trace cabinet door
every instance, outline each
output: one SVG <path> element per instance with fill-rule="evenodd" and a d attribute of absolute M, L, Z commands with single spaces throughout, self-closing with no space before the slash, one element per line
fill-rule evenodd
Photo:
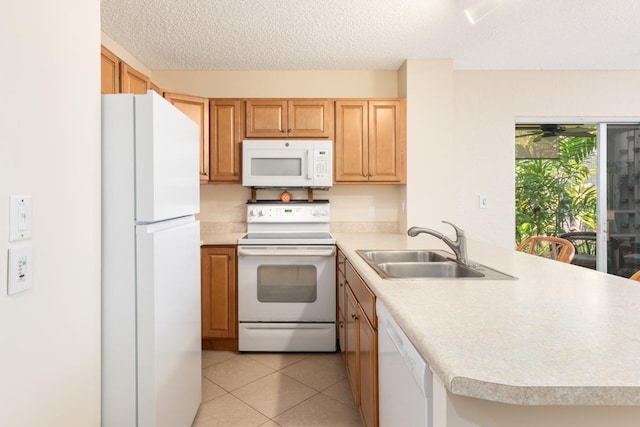
<path fill-rule="evenodd" d="M 215 99 L 210 101 L 210 146 L 211 152 L 210 154 L 211 182 L 241 183 L 240 168 L 240 145 L 243 137 L 242 132 L 241 100 L 233 100 Z"/>
<path fill-rule="evenodd" d="M 339 312 L 337 316 L 337 334 L 339 342 L 339 348 L 342 356 L 345 362 L 346 362 L 347 353 L 346 352 L 347 349 L 346 344 L 346 322 L 342 312 Z"/>
<path fill-rule="evenodd" d="M 401 101 L 370 101 L 368 111 L 369 118 L 368 122 L 369 130 L 368 134 L 369 138 L 368 144 L 369 158 L 368 177 L 369 181 L 388 182 L 394 182 L 399 183 L 404 181 L 405 167 L 404 115 Z"/>
<path fill-rule="evenodd" d="M 344 274 L 338 269 L 337 280 L 337 316 L 338 322 L 337 326 L 338 330 L 339 346 L 342 353 L 343 357 L 346 357 L 346 341 L 345 320 L 346 312 L 345 297 L 345 293 L 346 283 Z"/>
<path fill-rule="evenodd" d="M 369 161 L 368 154 L 368 135 L 369 129 L 368 124 L 367 101 L 337 101 L 335 119 L 335 178 L 335 182 L 367 182 L 369 172 L 368 167 Z"/>
<path fill-rule="evenodd" d="M 332 125 L 331 102 L 328 100 L 289 100 L 288 105 L 287 137 L 300 138 L 311 137 L 318 138 L 329 138 L 332 134 Z"/>
<path fill-rule="evenodd" d="M 165 92 L 164 97 L 197 124 L 199 128 L 199 157 L 200 181 L 209 181 L 209 104 L 209 100 L 204 98 L 174 93 Z"/>
<path fill-rule="evenodd" d="M 377 386 L 378 382 L 377 359 L 377 333 L 361 311 L 358 315 L 359 363 L 360 387 L 360 409 L 364 422 L 365 426 L 377 426 L 378 414 L 378 395 Z"/>
<path fill-rule="evenodd" d="M 272 138 L 283 138 L 287 136 L 287 100 L 247 100 L 245 105 L 246 109 L 246 131 L 245 135 L 249 138 L 261 137 Z"/>
<path fill-rule="evenodd" d="M 351 385 L 356 405 L 359 407 L 360 403 L 360 369 L 358 363 L 358 350 L 359 346 L 358 337 L 359 333 L 357 301 L 347 285 L 345 296 L 345 303 L 347 315 L 344 320 L 345 321 L 346 361 L 347 372 Z"/>
<path fill-rule="evenodd" d="M 236 283 L 235 247 L 207 247 L 202 249 L 202 266 L 201 270 L 202 280 L 202 332 L 203 338 L 235 338 L 237 334 Z"/>
<path fill-rule="evenodd" d="M 101 94 L 114 94 L 119 93 L 120 87 L 120 65 L 119 58 L 114 54 L 103 46 L 101 46 Z"/>
<path fill-rule="evenodd" d="M 137 94 L 146 94 L 150 86 L 150 79 L 146 76 L 122 61 L 120 64 L 120 93 Z"/>

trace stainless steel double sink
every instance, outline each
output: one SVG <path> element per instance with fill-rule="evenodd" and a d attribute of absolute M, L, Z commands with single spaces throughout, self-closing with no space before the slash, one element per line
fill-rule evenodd
<path fill-rule="evenodd" d="M 487 280 L 504 279 L 516 279 L 515 277 L 501 272 L 480 264 L 473 263 L 463 264 L 456 261 L 454 255 L 448 252 L 439 250 L 359 250 L 355 251 L 384 279 L 422 279 L 426 278 L 461 279 L 483 279 Z"/>

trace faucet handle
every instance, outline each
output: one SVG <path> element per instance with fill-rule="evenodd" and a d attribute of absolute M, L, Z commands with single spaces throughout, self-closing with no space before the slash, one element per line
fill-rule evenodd
<path fill-rule="evenodd" d="M 456 232 L 456 236 L 459 237 L 465 236 L 464 230 L 461 229 L 454 224 L 448 221 L 442 221 L 442 223 L 448 224 L 452 226 L 455 230 Z"/>

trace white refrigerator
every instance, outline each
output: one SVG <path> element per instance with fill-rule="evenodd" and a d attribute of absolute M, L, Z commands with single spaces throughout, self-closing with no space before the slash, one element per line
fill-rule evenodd
<path fill-rule="evenodd" d="M 201 401 L 200 237 L 199 223 L 193 216 L 199 212 L 199 131 L 196 124 L 155 92 L 151 91 L 144 95 L 102 95 L 102 355 L 102 427 L 186 427 L 191 425 Z"/>

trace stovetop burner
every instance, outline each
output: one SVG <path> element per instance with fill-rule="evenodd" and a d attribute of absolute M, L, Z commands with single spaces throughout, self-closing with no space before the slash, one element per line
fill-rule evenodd
<path fill-rule="evenodd" d="M 284 202 L 280 200 L 274 200 L 258 200 L 254 201 L 250 200 L 247 200 L 247 204 L 256 204 L 260 205 L 265 204 L 277 204 L 281 205 L 294 204 L 327 204 L 330 202 L 327 200 L 314 200 L 310 201 L 306 200 L 291 200 L 288 202 Z"/>
<path fill-rule="evenodd" d="M 329 232 L 279 232 L 275 233 L 269 232 L 249 232 L 238 240 L 238 245 L 331 245 L 335 244 L 336 240 Z"/>

